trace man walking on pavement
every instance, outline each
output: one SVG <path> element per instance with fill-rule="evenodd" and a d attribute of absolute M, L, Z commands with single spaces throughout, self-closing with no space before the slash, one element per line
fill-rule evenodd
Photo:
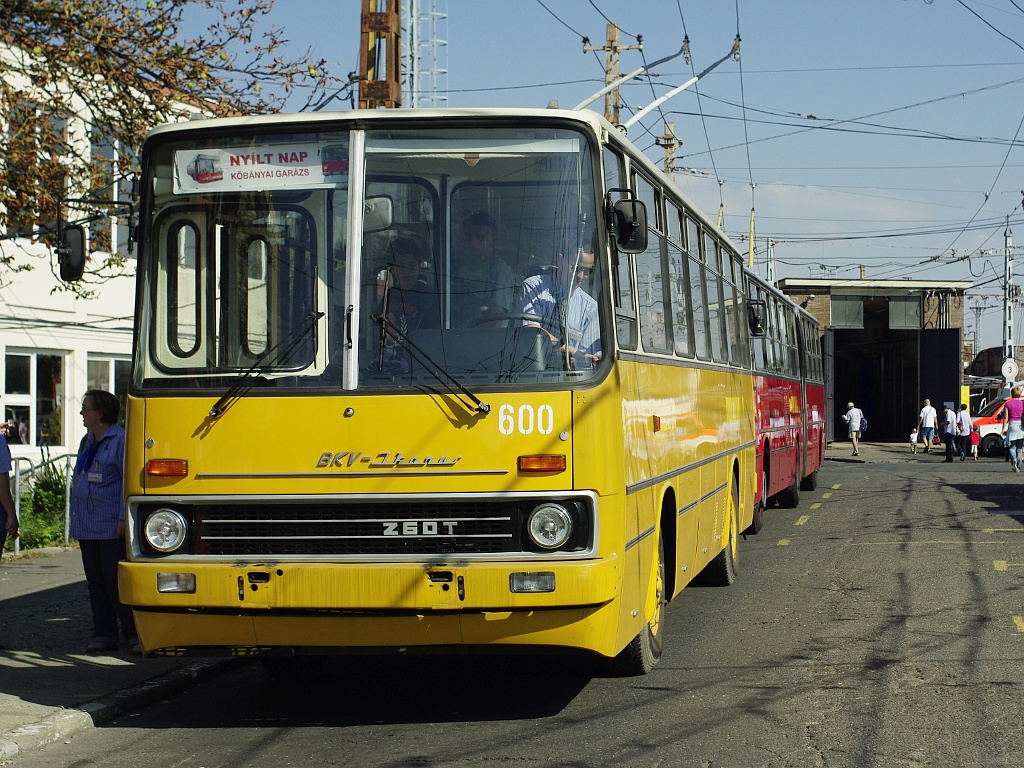
<path fill-rule="evenodd" d="M 935 408 L 930 405 L 930 400 L 926 398 L 919 415 L 919 419 L 917 424 L 919 437 L 924 443 L 924 452 L 928 453 L 934 437 L 937 424 L 937 414 Z"/>
<path fill-rule="evenodd" d="M 944 463 L 951 463 L 953 460 L 953 453 L 956 434 L 956 415 L 953 410 L 952 405 L 944 403 L 943 408 L 942 420 L 943 428 L 943 438 L 945 445 L 945 456 Z"/>
<path fill-rule="evenodd" d="M 973 422 L 970 416 L 967 404 L 961 404 L 960 409 L 956 415 L 957 425 L 956 445 L 959 453 L 961 461 L 965 461 L 967 456 L 970 436 L 973 428 Z"/>
<path fill-rule="evenodd" d="M 848 402 L 848 412 L 842 416 L 848 427 L 848 432 L 853 445 L 853 456 L 859 456 L 859 440 L 861 433 L 861 421 L 863 417 L 863 413 L 860 409 L 856 408 L 853 402 Z"/>

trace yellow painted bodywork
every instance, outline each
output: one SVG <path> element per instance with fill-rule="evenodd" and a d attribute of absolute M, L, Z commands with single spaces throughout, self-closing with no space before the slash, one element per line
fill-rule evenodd
<path fill-rule="evenodd" d="M 470 497 L 488 494 L 591 490 L 597 497 L 597 545 L 592 557 L 570 559 L 553 556 L 464 558 L 436 556 L 420 561 L 334 557 L 270 560 L 130 555 L 120 570 L 121 598 L 132 607 L 145 651 L 176 648 L 305 647 L 523 644 L 583 648 L 612 657 L 637 635 L 654 614 L 657 540 L 664 534 L 679 567 L 676 592 L 722 548 L 727 494 L 738 479 L 741 529 L 750 523 L 753 495 L 753 428 L 751 384 L 747 374 L 621 361 L 592 388 L 557 392 L 479 393 L 492 412 L 474 416 L 447 395 L 245 396 L 218 419 L 208 417 L 213 398 L 130 398 L 125 473 L 128 499 L 245 496 L 272 508 L 274 498 L 433 494 Z M 513 594 L 508 586 L 511 572 L 549 571 L 555 574 L 555 592 Z M 565 454 L 566 471 L 530 474 L 517 470 L 518 455 Z M 156 588 L 158 572 L 195 573 L 196 594 L 160 594 Z M 145 474 L 150 459 L 187 459 L 187 477 L 158 479 Z M 671 532 L 657 529 L 666 497 L 674 497 Z M 661 417 L 661 431 L 653 431 L 653 416 Z"/>

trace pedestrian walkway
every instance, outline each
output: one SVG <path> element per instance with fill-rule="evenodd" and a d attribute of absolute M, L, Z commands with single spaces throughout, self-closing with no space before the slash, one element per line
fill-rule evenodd
<path fill-rule="evenodd" d="M 0 560 L 0 758 L 0 763 L 22 752 L 65 738 L 76 730 L 99 725 L 129 709 L 163 698 L 221 670 L 227 660 L 190 660 L 175 658 L 139 658 L 128 655 L 127 647 L 111 654 L 89 655 L 84 650 L 91 637 L 91 614 L 80 554 L 77 549 L 53 548 L 24 552 L 20 558 Z"/>
<path fill-rule="evenodd" d="M 831 443 L 825 453 L 825 460 L 849 462 L 874 463 L 922 462 L 929 463 L 943 463 L 945 456 L 945 445 L 933 445 L 928 453 L 923 453 L 923 445 L 918 445 L 917 454 L 913 453 L 908 442 L 896 443 L 866 442 L 862 439 L 859 444 L 859 456 L 852 455 L 852 444 L 847 440 Z M 985 462 L 1004 461 L 1004 456 L 990 457 L 981 456 L 976 463 L 969 455 L 963 464 L 974 463 L 980 465 Z M 960 463 L 954 450 L 954 463 Z"/>

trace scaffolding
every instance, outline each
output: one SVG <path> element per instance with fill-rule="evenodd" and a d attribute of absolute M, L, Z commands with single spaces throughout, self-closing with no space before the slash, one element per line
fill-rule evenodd
<path fill-rule="evenodd" d="M 403 70 L 405 74 L 405 90 L 410 107 L 442 107 L 447 105 L 447 23 L 446 0 L 403 0 L 403 18 L 407 20 L 405 37 L 408 42 L 402 53 Z"/>

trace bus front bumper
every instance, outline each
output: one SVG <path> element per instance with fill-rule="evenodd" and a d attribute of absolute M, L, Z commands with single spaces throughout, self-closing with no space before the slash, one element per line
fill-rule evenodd
<path fill-rule="evenodd" d="M 251 564 L 159 562 L 121 562 L 119 574 L 120 600 L 133 608 L 140 639 L 147 653 L 157 650 L 276 648 L 306 649 L 508 644 L 561 646 L 587 649 L 614 656 L 620 563 L 615 556 L 598 560 L 441 564 L 323 564 L 284 562 Z M 161 592 L 158 584 L 169 584 L 167 573 L 185 573 L 194 575 L 195 593 Z M 513 591 L 512 585 L 540 583 L 546 590 L 553 579 L 552 591 Z M 533 574 L 552 574 L 535 580 Z"/>

